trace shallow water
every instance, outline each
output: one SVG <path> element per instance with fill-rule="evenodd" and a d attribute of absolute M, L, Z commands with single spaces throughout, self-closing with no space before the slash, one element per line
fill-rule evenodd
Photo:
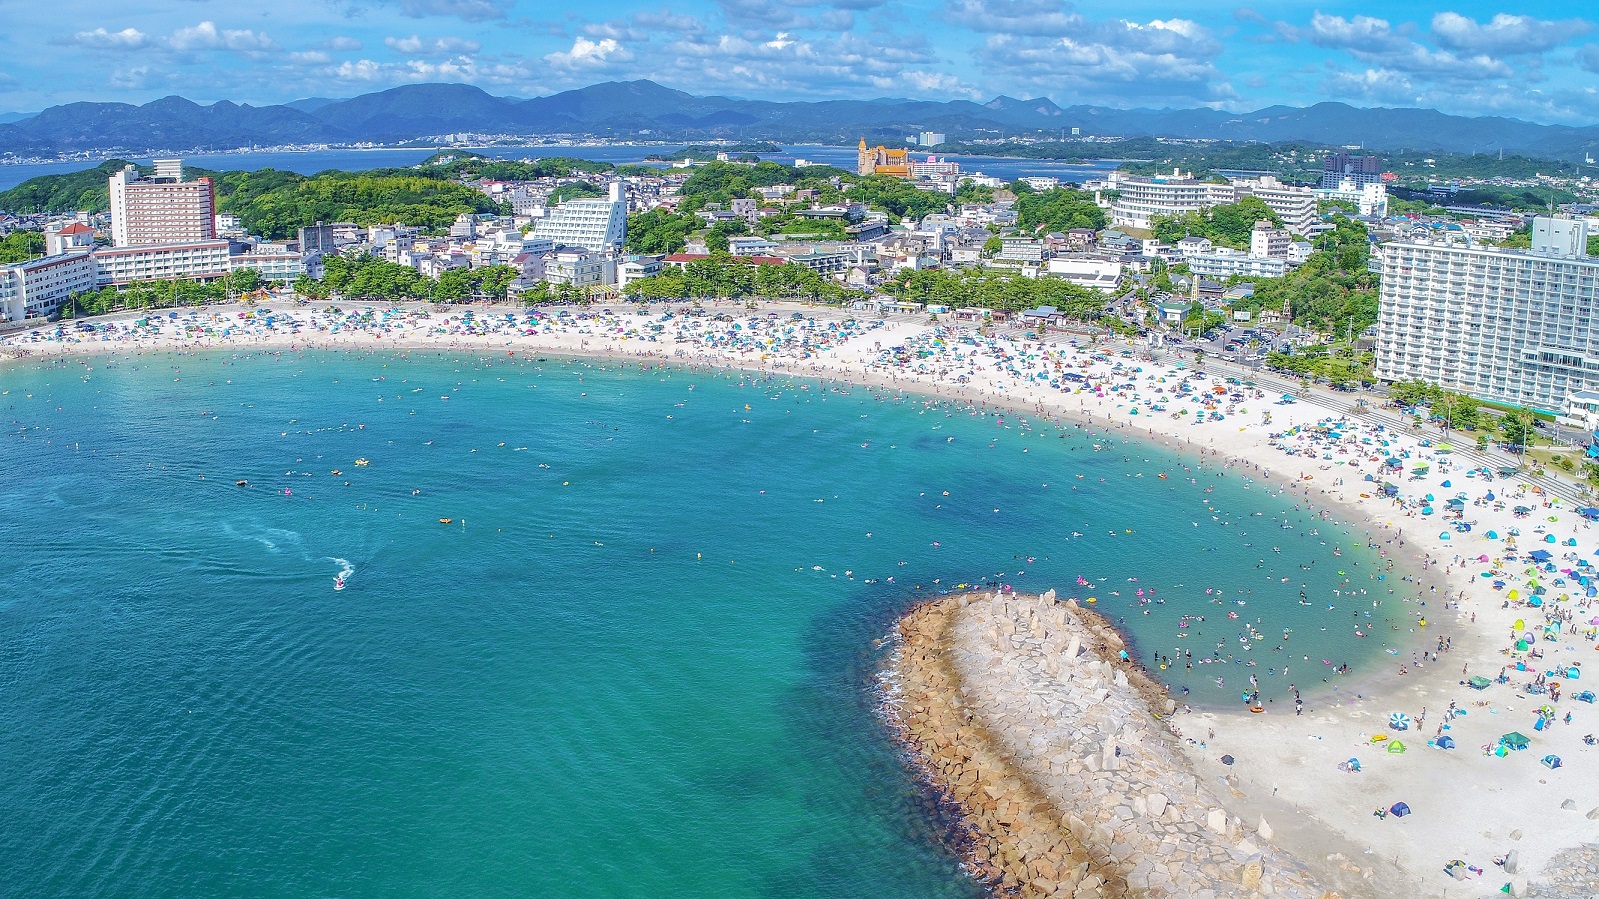
<path fill-rule="evenodd" d="M 1222 642 L 1222 663 L 1160 671 L 1204 701 L 1235 703 L 1253 672 L 1267 697 L 1320 683 L 1331 662 L 1373 662 L 1388 624 L 1369 619 L 1367 640 L 1351 633 L 1372 598 L 1335 596 L 1347 571 L 1376 595 L 1375 556 L 1356 538 L 1235 475 L 1184 471 L 1175 455 L 1100 435 L 808 381 L 498 356 L 320 354 L 160 356 L 31 364 L 0 371 L 7 432 L 1 442 L 0 528 L 8 562 L 0 576 L 0 713 L 4 713 L 0 878 L 20 895 L 111 895 L 972 896 L 873 710 L 874 643 L 913 597 L 982 580 L 1079 596 L 1126 623 L 1146 662 L 1181 645 L 1201 659 Z M 1267 640 L 1237 640 L 1252 619 Z M 1182 614 L 1207 618 L 1179 632 Z"/>

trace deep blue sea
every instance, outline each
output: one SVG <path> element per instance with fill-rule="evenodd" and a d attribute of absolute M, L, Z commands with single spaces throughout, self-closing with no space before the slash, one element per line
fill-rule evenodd
<path fill-rule="evenodd" d="M 0 547 L 0 809 L 0 891 L 9 896 L 975 897 L 876 713 L 872 681 L 895 616 L 917 597 L 981 579 L 1082 597 L 1126 624 L 1146 662 L 1185 648 L 1223 662 L 1160 671 L 1204 701 L 1234 703 L 1250 672 L 1273 698 L 1291 681 L 1318 686 L 1331 661 L 1372 662 L 1381 641 L 1351 635 L 1371 603 L 1331 591 L 1382 587 L 1360 540 L 1266 492 L 1150 447 L 1036 422 L 806 380 L 505 356 L 316 354 L 160 355 L 36 363 L 0 370 Z"/>
<path fill-rule="evenodd" d="M 437 149 L 352 149 L 297 152 L 246 152 L 187 156 L 184 161 L 191 166 L 219 171 L 273 169 L 309 174 L 333 169 L 351 171 L 416 165 L 435 153 Z M 1008 180 L 1031 175 L 1053 176 L 1076 182 L 1105 176 L 1120 164 L 1110 160 L 1075 166 L 1057 161 L 978 156 L 939 156 L 960 163 L 963 171 L 983 173 Z M 642 162 L 645 156 L 667 152 L 679 147 L 612 145 L 608 146 L 534 147 L 493 147 L 472 149 L 479 154 L 508 159 L 566 156 L 620 164 Z M 856 148 L 812 145 L 794 145 L 764 157 L 788 164 L 799 158 L 855 170 Z M 78 171 L 95 167 L 100 161 L 80 160 L 73 162 L 0 165 L 0 190 L 8 189 L 34 177 Z M 148 163 L 150 158 L 134 156 L 133 161 Z"/>

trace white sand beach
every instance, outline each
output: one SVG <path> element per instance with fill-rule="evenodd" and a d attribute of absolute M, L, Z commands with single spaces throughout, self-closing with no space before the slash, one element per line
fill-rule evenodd
<path fill-rule="evenodd" d="M 1199 454 L 1214 469 L 1310 505 L 1351 526 L 1416 575 L 1383 601 L 1407 603 L 1411 648 L 1323 688 L 1321 671 L 1306 671 L 1302 715 L 1288 702 L 1177 714 L 1171 722 L 1195 769 L 1233 814 L 1247 822 L 1269 821 L 1272 841 L 1294 855 L 1369 869 L 1374 894 L 1465 897 L 1529 891 L 1534 895 L 1599 896 L 1599 873 L 1571 852 L 1599 841 L 1599 747 L 1583 740 L 1599 731 L 1599 706 L 1577 697 L 1599 687 L 1599 600 L 1589 596 L 1599 532 L 1567 501 L 1436 446 L 1437 439 L 1364 420 L 1310 401 L 1280 402 L 1276 391 L 1228 382 L 1219 368 L 1193 379 L 1193 365 L 1153 358 L 1127 341 L 1096 344 L 1061 334 L 1042 341 L 1015 335 L 983 336 L 971 324 L 881 319 L 872 313 L 778 304 L 693 315 L 658 305 L 644 315 L 618 303 L 610 315 L 597 310 L 443 309 L 342 302 L 338 313 L 305 307 L 208 309 L 116 316 L 83 331 L 74 323 L 14 333 L 0 342 L 0 357 L 35 360 L 71 356 L 91 367 L 99 355 L 202 350 L 268 350 L 311 347 L 585 355 L 746 368 L 843 379 L 950 399 L 1006 405 L 1026 415 L 1073 419 Z M 1498 750 L 1502 734 L 1525 734 L 1528 748 Z M 1385 812 L 1402 801 L 1412 812 L 1402 817 Z M 1465 683 L 1472 675 L 1490 679 L 1484 690 Z M 1434 748 L 1446 736 L 1455 748 Z"/>

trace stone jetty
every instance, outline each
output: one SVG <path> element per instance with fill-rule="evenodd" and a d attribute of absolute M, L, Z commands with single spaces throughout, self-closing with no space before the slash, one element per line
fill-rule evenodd
<path fill-rule="evenodd" d="M 1122 636 L 1100 616 L 1050 593 L 1039 596 L 967 594 L 920 605 L 903 617 L 891 670 L 898 694 L 890 706 L 897 728 L 933 786 L 961 808 L 969 833 L 963 843 L 969 867 L 1002 894 L 1032 897 L 1275 897 L 1334 899 L 1318 873 L 1272 845 L 1271 824 L 1234 818 L 1195 775 L 1162 717 L 1175 708 L 1163 689 L 1124 655 Z"/>

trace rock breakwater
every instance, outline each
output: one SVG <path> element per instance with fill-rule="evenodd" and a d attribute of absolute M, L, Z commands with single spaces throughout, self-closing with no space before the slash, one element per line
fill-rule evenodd
<path fill-rule="evenodd" d="M 1161 715 L 1173 708 L 1163 689 L 1123 656 L 1121 635 L 1101 617 L 1070 602 L 1059 602 L 1052 591 L 1041 596 L 966 594 L 917 606 L 902 619 L 892 669 L 899 694 L 892 706 L 896 727 L 934 786 L 962 809 L 970 833 L 963 850 L 974 873 L 1005 894 L 1052 897 L 1333 897 L 1302 863 L 1273 846 L 1267 821 L 1244 822 L 1230 815 L 1193 773 Z"/>

